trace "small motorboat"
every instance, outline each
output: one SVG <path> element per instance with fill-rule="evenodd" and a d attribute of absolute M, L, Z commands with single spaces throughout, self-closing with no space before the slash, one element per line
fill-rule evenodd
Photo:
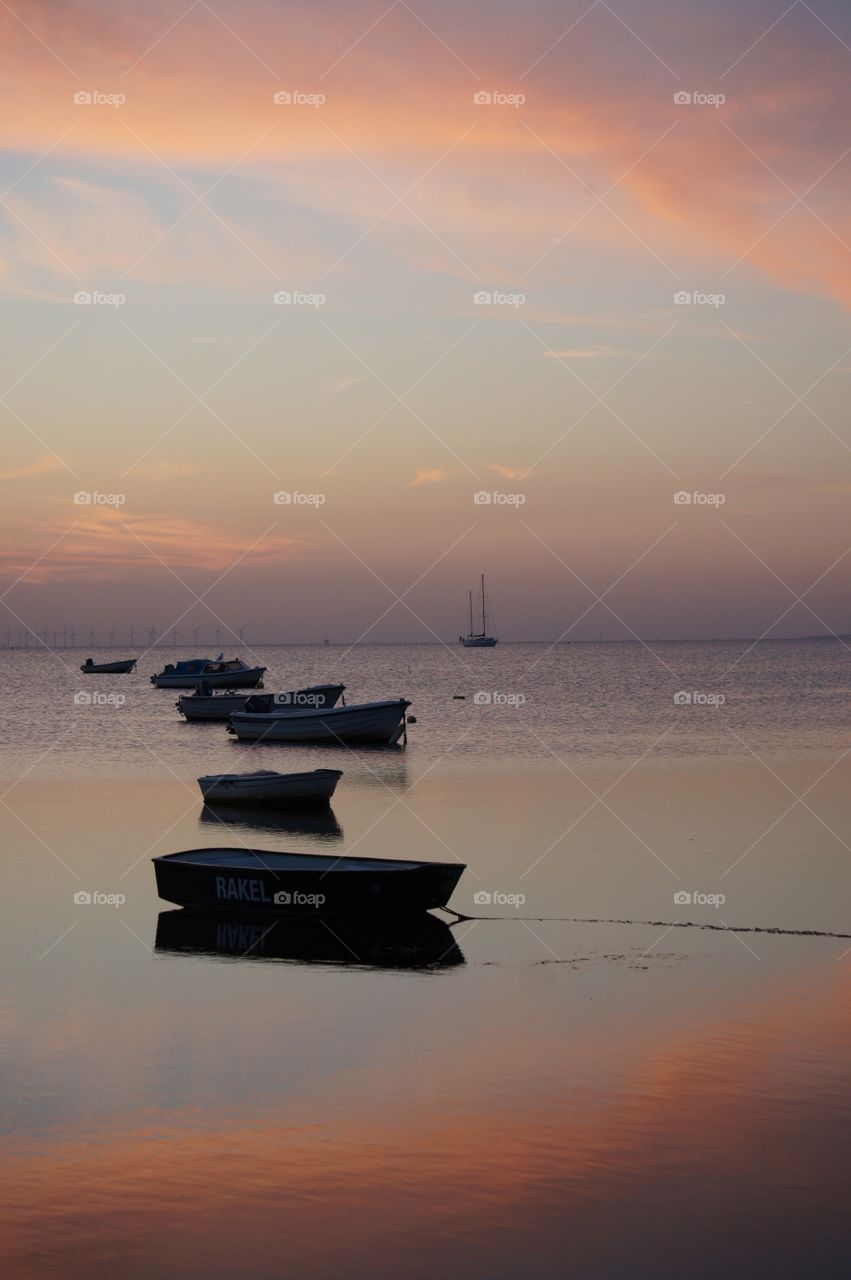
<path fill-rule="evenodd" d="M 241 741 L 271 743 L 321 743 L 327 745 L 359 744 L 393 746 L 405 735 L 406 712 L 411 703 L 402 698 L 391 700 L 322 709 L 293 709 L 280 713 L 252 713 L 247 711 L 231 715 L 228 731 Z"/>
<path fill-rule="evenodd" d="M 211 688 L 255 688 L 261 684 L 266 667 L 248 667 L 239 657 L 227 661 L 221 653 L 216 660 L 201 658 L 166 664 L 162 672 L 151 676 L 150 681 L 158 688 L 182 688 L 195 689 L 203 681 Z"/>
<path fill-rule="evenodd" d="M 137 662 L 136 658 L 103 663 L 94 663 L 92 658 L 87 658 L 85 663 L 81 664 L 80 670 L 85 673 L 106 674 L 125 674 L 133 671 Z"/>
<path fill-rule="evenodd" d="M 317 769 L 313 771 L 287 774 L 263 770 L 248 773 L 207 775 L 197 779 L 206 804 L 257 805 L 329 804 L 343 771 L 330 769 Z"/>
<path fill-rule="evenodd" d="M 300 690 L 273 694 L 237 694 L 227 691 L 217 694 L 212 693 L 205 681 L 201 681 L 192 695 L 180 695 L 176 704 L 179 711 L 188 721 L 227 721 L 232 713 L 245 710 L 260 712 L 276 710 L 280 712 L 302 708 L 322 708 L 334 706 L 344 693 L 345 685 L 319 685 Z"/>
<path fill-rule="evenodd" d="M 253 913 L 171 909 L 158 914 L 155 948 L 158 952 L 200 957 L 218 956 L 249 962 L 287 961 L 291 963 L 406 970 L 451 968 L 466 963 L 448 923 L 427 913 L 403 919 L 364 919 L 336 920 L 332 929 L 322 919 L 270 918 Z"/>
<path fill-rule="evenodd" d="M 160 898 L 184 907 L 260 912 L 271 916 L 284 915 L 310 920 L 325 916 L 378 917 L 415 915 L 446 905 L 465 868 L 464 864 L 306 854 L 224 847 L 195 849 L 152 858 Z"/>

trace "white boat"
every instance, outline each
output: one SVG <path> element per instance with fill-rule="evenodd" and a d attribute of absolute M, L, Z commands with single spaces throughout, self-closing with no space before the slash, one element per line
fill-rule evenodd
<path fill-rule="evenodd" d="M 234 805 L 283 805 L 313 803 L 328 803 L 342 774 L 340 770 L 318 769 L 313 771 L 287 774 L 264 770 L 241 774 L 220 774 L 201 777 L 198 781 L 205 803 L 222 803 Z"/>
<path fill-rule="evenodd" d="M 481 631 L 474 633 L 473 624 L 473 602 L 472 591 L 469 592 L 469 633 L 465 636 L 459 636 L 459 640 L 465 648 L 485 648 L 494 647 L 498 642 L 496 638 L 487 635 L 486 599 L 484 574 L 481 574 Z"/>
<path fill-rule="evenodd" d="M 163 671 L 150 677 L 151 683 L 160 688 L 182 688 L 193 689 L 203 682 L 211 688 L 254 688 L 261 684 L 266 667 L 249 668 L 240 658 L 226 660 L 221 653 L 215 661 L 208 659 L 194 659 L 166 665 Z"/>
<path fill-rule="evenodd" d="M 228 731 L 242 741 L 273 743 L 373 744 L 394 745 L 405 735 L 406 712 L 411 703 L 404 698 L 325 709 L 293 710 L 279 714 L 241 712 L 232 714 Z"/>
<path fill-rule="evenodd" d="M 210 692 L 203 681 L 193 694 L 180 696 L 175 704 L 182 715 L 189 721 L 227 721 L 232 713 L 246 710 L 259 712 L 274 711 L 280 713 L 301 708 L 316 708 L 333 707 L 344 693 L 345 685 L 320 685 L 301 690 L 267 694 L 241 694 L 226 692 L 215 694 Z"/>

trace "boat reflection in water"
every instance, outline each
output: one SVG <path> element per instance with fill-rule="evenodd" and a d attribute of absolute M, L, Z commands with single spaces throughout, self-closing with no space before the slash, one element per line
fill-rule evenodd
<path fill-rule="evenodd" d="M 222 827 L 291 835 L 308 835 L 315 836 L 326 842 L 336 842 L 343 839 L 344 832 L 332 810 L 328 806 L 316 809 L 296 808 L 289 810 L 275 810 L 259 806 L 236 808 L 232 806 L 204 804 L 198 820 L 203 824 L 214 824 Z"/>
<path fill-rule="evenodd" d="M 158 952 L 181 953 L 256 961 L 277 960 L 297 963 L 383 969 L 414 970 L 423 969 L 442 970 L 465 964 L 465 959 L 449 926 L 444 921 L 427 913 L 418 918 L 399 921 L 334 920 L 330 926 L 322 920 L 308 921 L 297 919 L 191 909 L 177 909 L 159 913 L 155 946 Z"/>

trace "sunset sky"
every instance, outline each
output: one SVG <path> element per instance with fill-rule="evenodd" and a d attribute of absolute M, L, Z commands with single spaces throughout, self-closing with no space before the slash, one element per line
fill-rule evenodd
<path fill-rule="evenodd" d="M 851 376 L 851 10 L 839 0 L 638 0 L 355 2 L 15 0 L 0 7 L 4 73 L 0 85 L 0 414 L 4 446 L 0 463 L 0 644 L 27 628 L 136 632 L 244 627 L 250 640 L 454 640 L 464 623 L 467 587 L 485 570 L 501 639 L 757 636 L 851 632 L 851 440 L 847 418 Z"/>

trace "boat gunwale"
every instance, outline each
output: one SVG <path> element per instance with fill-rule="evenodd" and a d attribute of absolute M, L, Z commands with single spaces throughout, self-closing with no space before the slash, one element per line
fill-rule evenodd
<path fill-rule="evenodd" d="M 330 874 L 343 863 L 343 871 L 346 863 L 368 864 L 370 871 L 382 870 L 393 871 L 401 864 L 403 870 L 420 869 L 449 869 L 463 873 L 468 864 L 424 861 L 420 859 L 402 859 L 358 858 L 345 855 L 315 854 L 278 850 L 260 850 L 238 846 L 209 846 L 156 856 L 151 859 L 152 863 L 169 862 L 183 858 L 190 854 L 238 853 L 242 856 L 251 855 L 261 860 L 260 870 L 264 870 L 274 875 L 286 872 L 286 868 L 277 869 L 272 866 L 262 866 L 262 858 L 288 857 L 332 864 L 324 874 Z M 228 864 L 212 862 L 188 862 L 181 865 L 220 869 Z M 296 872 L 314 868 L 293 868 Z"/>

